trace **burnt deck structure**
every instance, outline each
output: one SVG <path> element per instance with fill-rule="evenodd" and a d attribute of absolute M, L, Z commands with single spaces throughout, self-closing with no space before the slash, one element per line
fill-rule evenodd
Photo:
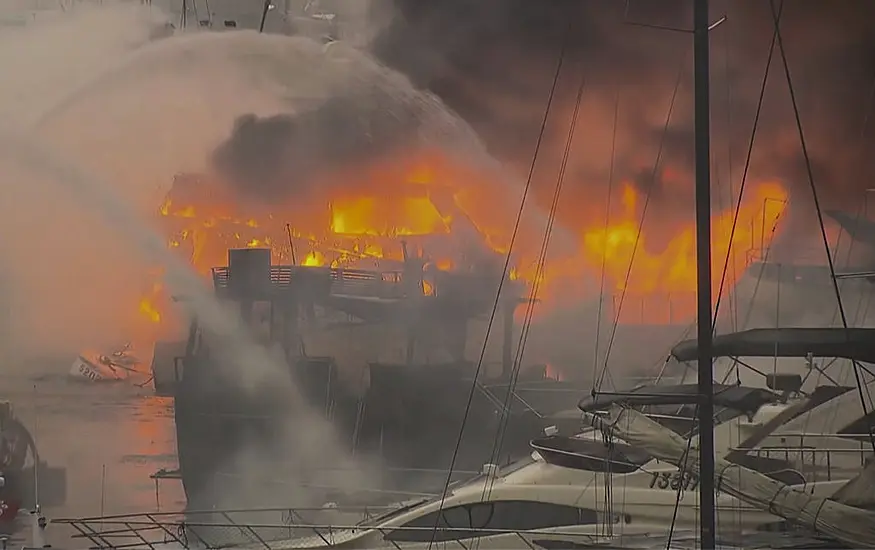
<path fill-rule="evenodd" d="M 566 384 L 546 377 L 542 371 L 519 377 L 520 388 L 506 405 L 505 397 L 512 370 L 512 324 L 519 293 L 501 303 L 506 331 L 501 374 L 474 386 L 475 365 L 465 358 L 469 320 L 489 314 L 495 302 L 496 276 L 423 270 L 422 262 L 406 261 L 403 269 L 383 271 L 271 265 L 269 249 L 229 250 L 229 265 L 212 270 L 216 298 L 237 308 L 256 340 L 267 346 L 282 349 L 289 378 L 308 407 L 330 420 L 341 446 L 351 452 L 378 455 L 386 471 L 392 471 L 390 486 L 421 491 L 422 474 L 408 475 L 403 470 L 446 470 L 449 466 L 472 387 L 476 387 L 456 464 L 458 470 L 478 470 L 490 459 L 503 412 L 510 415 L 500 458 L 505 459 L 529 452 L 527 444 L 551 423 L 544 418 L 559 410 L 573 408 L 580 395 Z M 244 389 L 220 367 L 228 350 L 193 319 L 184 355 L 176 359 L 174 387 L 176 430 L 181 474 L 190 507 L 202 508 L 227 503 L 228 479 L 249 475 L 234 459 L 244 452 L 278 462 L 294 460 L 295 449 L 289 449 L 289 419 L 300 414 L 300 404 L 290 397 L 288 386 L 267 383 L 259 387 Z M 405 352 L 399 361 L 363 364 L 369 382 L 363 392 L 354 392 L 341 381 L 338 362 L 333 355 L 309 356 L 303 334 L 320 328 L 328 318 L 342 318 L 348 326 L 395 327 Z M 531 388 L 533 404 L 526 401 L 524 388 Z M 264 471 L 262 477 L 283 475 Z M 542 391 L 568 388 L 568 392 Z"/>

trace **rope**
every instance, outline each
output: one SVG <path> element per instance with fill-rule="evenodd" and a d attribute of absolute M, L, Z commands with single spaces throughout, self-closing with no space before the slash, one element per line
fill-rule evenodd
<path fill-rule="evenodd" d="M 676 524 L 677 517 L 685 483 L 684 482 L 693 436 L 691 433 L 687 440 L 687 445 L 683 455 L 682 465 L 679 465 L 679 478 L 672 518 L 668 535 L 666 546 L 666 550 L 670 549 L 673 536 Z M 698 417 L 698 404 L 694 409 L 694 418 Z"/>
<path fill-rule="evenodd" d="M 835 274 L 834 262 L 830 250 L 829 242 L 826 232 L 821 208 L 814 179 L 813 171 L 804 133 L 793 84 L 780 29 L 780 21 L 778 12 L 776 12 L 774 0 L 769 0 L 774 24 L 778 47 L 780 52 L 789 93 L 804 159 L 809 184 L 818 219 L 822 239 L 827 258 L 832 284 L 837 301 L 843 327 L 848 330 L 848 324 L 842 301 L 840 289 Z M 854 374 L 864 417 L 869 415 L 864 393 L 864 386 L 858 361 L 853 360 Z M 875 435 L 870 424 L 868 431 L 870 442 L 874 452 L 875 450 Z"/>
<path fill-rule="evenodd" d="M 732 256 L 732 244 L 737 228 L 743 198 L 752 157 L 753 148 L 762 111 L 767 84 L 778 36 L 777 29 L 773 32 L 763 76 L 753 122 L 744 166 L 729 239 L 730 246 L 725 259 L 715 308 L 713 330 L 716 335 L 716 320 L 718 315 L 730 260 Z M 781 17 L 784 2 L 782 0 L 777 17 Z"/>
<path fill-rule="evenodd" d="M 531 185 L 538 156 L 545 134 L 548 119 L 558 85 L 559 78 L 564 62 L 572 27 L 573 20 L 569 20 L 563 39 L 548 98 L 520 204 L 505 258 L 502 275 L 498 285 L 483 344 L 468 397 L 456 444 L 453 452 L 449 469 L 440 500 L 428 546 L 430 550 L 435 540 L 439 522 L 452 478 L 452 474 L 458 454 L 474 396 L 478 385 L 477 381 L 482 370 L 489 336 L 493 327 L 500 300 L 502 290 L 508 274 L 513 248 L 518 234 L 524 209 Z"/>
<path fill-rule="evenodd" d="M 730 61 L 730 53 L 731 49 L 730 32 L 731 26 L 724 31 L 724 52 L 727 106 L 727 117 L 726 121 L 727 129 L 727 135 L 732 135 L 733 125 L 733 119 L 732 115 L 733 109 Z M 730 203 L 734 193 L 733 162 L 734 158 L 733 151 L 733 139 L 727 139 L 727 165 L 728 191 Z M 734 288 L 730 295 L 730 321 L 732 330 L 738 330 L 738 293 Z M 737 272 L 737 263 L 736 258 L 733 254 L 732 259 L 732 263 L 733 273 Z M 714 320 L 716 325 L 718 306 L 715 306 L 715 311 Z M 717 304 L 719 304 L 721 293 L 718 293 L 717 300 Z M 730 248 L 732 242 L 730 239 Z"/>
<path fill-rule="evenodd" d="M 582 77 L 577 90 L 577 94 L 560 165 L 552 200 L 547 218 L 547 224 L 544 230 L 544 235 L 536 264 L 534 281 L 530 292 L 517 348 L 507 387 L 504 403 L 504 413 L 501 418 L 493 445 L 490 461 L 495 463 L 500 455 L 510 417 L 509 404 L 517 384 L 528 339 L 541 282 L 554 224 L 567 168 L 579 116 L 586 80 Z M 494 476 L 484 486 L 481 500 L 485 499 L 491 493 L 495 480 Z"/>
<path fill-rule="evenodd" d="M 534 280 L 527 305 L 525 315 L 505 398 L 504 414 L 501 418 L 492 452 L 491 461 L 495 462 L 500 455 L 510 417 L 508 406 L 517 384 L 520 372 L 540 288 L 545 264 L 557 211 L 574 137 L 586 82 L 585 77 L 581 77 L 577 92 L 575 104 L 567 136 L 556 184 L 554 191 L 543 238 L 539 252 Z M 483 499 L 489 495 L 494 484 L 494 477 L 484 486 Z"/>
<path fill-rule="evenodd" d="M 623 290 L 621 294 L 616 316 L 613 323 L 603 368 L 598 380 L 594 382 L 591 394 L 594 398 L 600 390 L 606 376 L 611 352 L 619 324 L 620 315 L 627 291 L 635 258 L 639 247 L 641 233 L 657 176 L 676 100 L 684 70 L 686 56 L 684 55 L 681 60 L 674 88 L 671 97 L 667 114 L 659 144 L 657 154 L 651 174 L 650 184 L 647 191 L 640 220 L 638 226 L 631 256 L 624 280 Z"/>
<path fill-rule="evenodd" d="M 606 236 L 609 226 L 614 180 L 617 129 L 618 123 L 620 96 L 618 92 L 615 97 L 614 114 L 611 144 L 611 153 L 606 204 L 604 226 L 603 231 Z M 599 360 L 599 350 L 604 298 L 604 290 L 606 278 L 606 255 L 603 254 L 601 268 L 598 305 L 592 380 L 595 381 L 597 376 L 597 367 Z"/>

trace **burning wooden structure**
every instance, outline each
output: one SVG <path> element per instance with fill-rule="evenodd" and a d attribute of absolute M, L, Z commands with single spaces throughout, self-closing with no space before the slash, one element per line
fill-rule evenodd
<path fill-rule="evenodd" d="M 456 448 L 463 417 L 468 418 L 455 468 L 477 469 L 490 460 L 504 412 L 510 415 L 501 458 L 527 452 L 528 441 L 549 426 L 544 415 L 574 406 L 580 391 L 540 393 L 566 384 L 546 377 L 544 368 L 524 370 L 510 401 L 505 399 L 513 368 L 511 342 L 505 341 L 502 370 L 474 382 L 476 364 L 465 357 L 469 319 L 490 314 L 495 301 L 496 274 L 426 271 L 421 262 L 408 258 L 401 270 L 372 271 L 321 267 L 271 265 L 269 249 L 230 249 L 228 266 L 213 269 L 214 290 L 219 301 L 235 306 L 258 344 L 274 349 L 278 362 L 309 409 L 328 417 L 348 451 L 377 453 L 389 469 L 446 469 Z M 212 338 L 196 319 L 192 323 L 184 357 L 177 359 L 174 370 L 178 451 L 182 476 L 189 501 L 202 507 L 218 500 L 224 484 L 217 482 L 216 475 L 243 475 L 233 467 L 235 457 L 244 450 L 282 459 L 288 448 L 290 418 L 303 413 L 288 387 L 272 382 L 245 390 L 222 366 L 223 343 Z M 329 324 L 344 318 L 346 324 L 362 330 L 369 326 L 390 332 L 378 345 L 394 342 L 403 351 L 392 360 L 363 362 L 356 374 L 369 380 L 360 392 L 344 383 L 343 368 L 335 356 L 308 355 L 307 334 L 332 330 Z M 513 323 L 513 311 L 520 302 L 512 281 L 506 281 L 507 298 L 499 303 L 505 322 Z M 165 378 L 157 373 L 156 386 Z"/>

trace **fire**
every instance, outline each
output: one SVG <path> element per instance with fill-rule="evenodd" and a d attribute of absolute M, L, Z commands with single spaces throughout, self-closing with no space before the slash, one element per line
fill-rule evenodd
<path fill-rule="evenodd" d="M 195 270 L 207 277 L 214 266 L 226 265 L 228 248 L 258 247 L 271 248 L 274 262 L 310 266 L 357 266 L 368 268 L 402 261 L 406 257 L 420 257 L 426 265 L 443 270 L 466 270 L 472 267 L 472 247 L 492 252 L 501 267 L 513 227 L 514 210 L 499 208 L 498 198 L 505 184 L 442 156 L 423 154 L 401 159 L 385 159 L 368 166 L 338 172 L 315 188 L 327 190 L 319 196 L 264 208 L 242 204 L 226 186 L 197 176 L 180 176 L 158 211 L 159 223 L 168 236 L 168 246 L 185 255 Z M 654 234 L 646 223 L 641 230 L 643 196 L 631 184 L 620 186 L 607 226 L 603 215 L 582 215 L 560 223 L 580 240 L 576 251 L 548 261 L 543 272 L 535 270 L 542 234 L 518 239 L 509 278 L 539 285 L 544 308 L 565 299 L 570 288 L 586 299 L 597 298 L 597 291 L 579 281 L 598 280 L 604 269 L 605 291 L 639 296 L 671 295 L 682 297 L 674 315 L 690 318 L 694 312 L 695 268 L 695 236 L 691 210 L 676 217 L 689 221 Z M 715 291 L 719 288 L 726 256 L 731 253 L 726 283 L 729 289 L 748 266 L 750 250 L 768 246 L 775 226 L 787 205 L 787 193 L 780 184 L 766 182 L 752 187 L 740 208 L 735 235 L 730 239 L 734 210 L 719 211 L 712 217 L 713 283 Z M 140 303 L 139 311 L 150 324 L 166 325 L 166 298 L 157 284 Z M 651 211 L 647 217 L 666 219 L 665 212 Z M 423 282 L 424 295 L 436 292 L 430 283 Z"/>
<path fill-rule="evenodd" d="M 406 197 L 398 201 L 381 201 L 374 197 L 337 199 L 331 205 L 332 218 L 331 223 L 331 232 L 341 235 L 406 236 L 448 233 L 451 220 L 443 218 L 428 197 Z"/>
<path fill-rule="evenodd" d="M 646 235 L 639 233 L 639 197 L 631 186 L 625 185 L 622 196 L 622 212 L 619 219 L 606 227 L 585 231 L 583 237 L 583 253 L 591 265 L 600 267 L 603 262 L 607 279 L 616 291 L 627 291 L 637 294 L 694 292 L 696 288 L 696 270 L 695 229 L 691 224 L 677 232 L 660 251 L 651 250 Z M 731 231 L 735 213 L 732 209 L 721 212 L 712 218 L 712 270 L 714 291 L 719 287 L 727 254 L 732 253 L 729 264 L 728 283 L 732 285 L 746 265 L 746 255 L 770 239 L 769 235 L 786 207 L 787 192 L 777 183 L 762 183 L 750 193 L 740 208 L 734 236 Z"/>
<path fill-rule="evenodd" d="M 143 297 L 140 302 L 139 307 L 140 312 L 149 320 L 154 323 L 159 323 L 161 320 L 161 315 L 155 306 L 151 303 L 150 299 Z"/>
<path fill-rule="evenodd" d="M 310 251 L 304 259 L 302 263 L 303 266 L 314 267 L 319 267 L 325 265 L 325 261 L 324 257 L 320 252 L 316 251 Z"/>

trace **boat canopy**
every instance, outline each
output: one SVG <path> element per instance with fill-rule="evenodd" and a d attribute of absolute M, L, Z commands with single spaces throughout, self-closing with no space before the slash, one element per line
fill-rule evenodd
<path fill-rule="evenodd" d="M 584 412 L 593 412 L 606 409 L 615 403 L 632 406 L 688 404 L 696 402 L 699 394 L 698 384 L 681 384 L 679 385 L 646 385 L 621 393 L 600 394 L 586 397 L 579 402 L 578 407 Z M 729 408 L 748 414 L 752 414 L 765 404 L 777 402 L 781 396 L 766 389 L 734 385 L 714 384 L 714 406 Z"/>
<path fill-rule="evenodd" d="M 713 337 L 713 356 L 736 357 L 742 356 L 759 357 L 805 357 L 810 354 L 819 357 L 833 357 L 875 363 L 875 328 L 761 328 L 726 334 Z M 689 361 L 697 359 L 698 343 L 695 338 L 678 343 L 671 351 L 671 355 L 679 361 Z"/>
<path fill-rule="evenodd" d="M 547 463 L 567 468 L 587 471 L 610 472 L 617 474 L 631 473 L 652 459 L 649 453 L 621 442 L 613 442 L 610 446 L 597 441 L 554 435 L 533 440 L 530 444 L 532 448 L 538 452 Z"/>

